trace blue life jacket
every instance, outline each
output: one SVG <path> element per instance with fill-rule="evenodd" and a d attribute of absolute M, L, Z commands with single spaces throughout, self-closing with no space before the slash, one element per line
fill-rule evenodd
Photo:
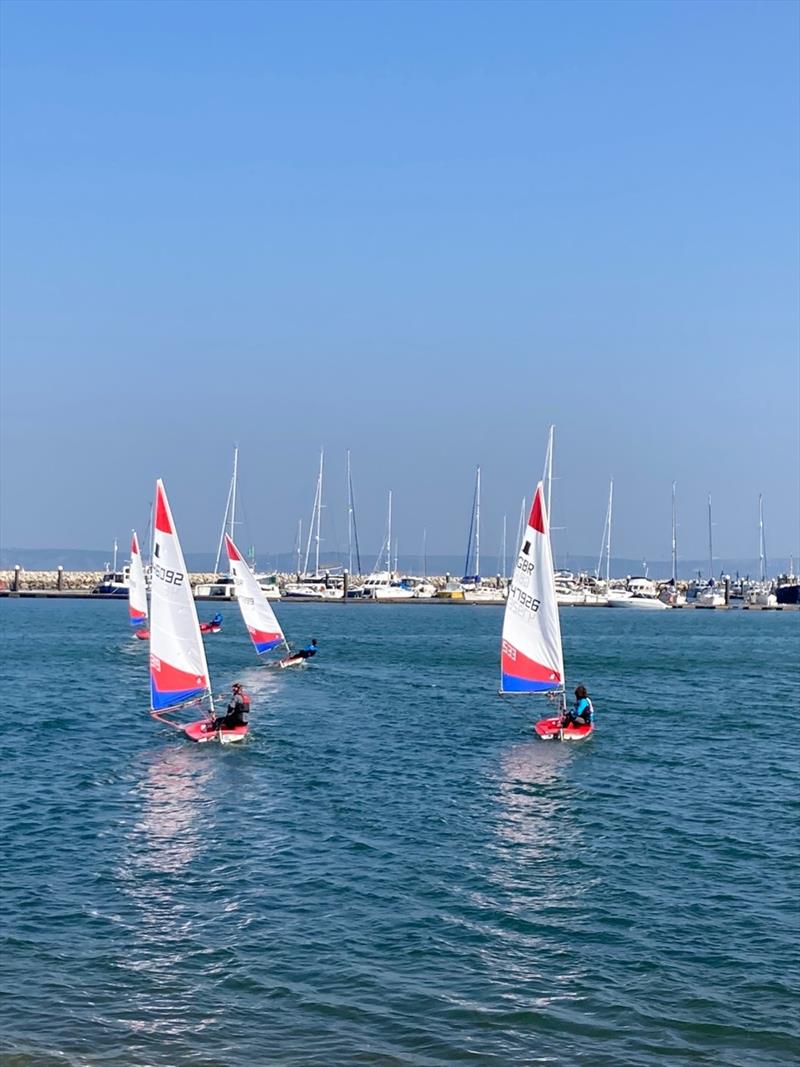
<path fill-rule="evenodd" d="M 590 699 L 586 698 L 582 698 L 575 711 L 575 716 L 583 716 L 590 725 L 593 721 L 593 716 L 594 710 Z"/>

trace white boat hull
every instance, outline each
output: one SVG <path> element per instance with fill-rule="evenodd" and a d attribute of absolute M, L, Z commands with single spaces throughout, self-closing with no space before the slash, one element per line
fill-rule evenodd
<path fill-rule="evenodd" d="M 608 598 L 607 607 L 621 608 L 632 610 L 665 610 L 670 606 L 655 598 L 638 597 L 632 596 L 625 598 Z"/>

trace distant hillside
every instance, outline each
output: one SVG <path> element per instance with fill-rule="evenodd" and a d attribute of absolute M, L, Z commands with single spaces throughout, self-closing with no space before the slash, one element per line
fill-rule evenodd
<path fill-rule="evenodd" d="M 55 570 L 60 566 L 69 571 L 100 571 L 110 562 L 108 550 L 72 549 L 30 549 L 10 547 L 0 549 L 0 569 L 11 569 L 18 564 L 27 570 Z M 465 558 L 461 555 L 434 555 L 427 557 L 427 574 L 461 576 Z M 257 569 L 293 572 L 297 566 L 296 554 L 292 552 L 256 556 Z M 758 572 L 758 561 L 754 559 L 715 560 L 715 572 L 755 576 Z M 593 573 L 597 563 L 596 556 L 571 555 L 556 558 L 556 566 L 564 569 Z M 642 575 L 644 568 L 641 559 L 612 558 L 611 576 Z M 214 553 L 186 553 L 186 564 L 193 573 L 205 573 L 214 569 Z M 696 577 L 699 570 L 706 577 L 707 560 L 680 560 L 679 576 L 683 578 Z M 421 556 L 399 556 L 399 569 L 405 573 L 422 574 L 424 567 Z M 670 561 L 647 561 L 647 573 L 654 578 L 669 578 L 671 571 Z M 493 556 L 483 556 L 481 569 L 484 576 L 493 576 L 500 570 L 500 560 Z M 320 558 L 322 568 L 341 568 L 347 561 L 341 557 L 323 553 Z M 362 573 L 368 573 L 376 561 L 373 554 L 362 556 Z M 775 575 L 786 568 L 787 560 L 769 567 L 769 573 Z M 118 557 L 118 566 L 127 560 L 127 555 L 120 550 Z M 508 567 L 513 563 L 509 556 Z"/>

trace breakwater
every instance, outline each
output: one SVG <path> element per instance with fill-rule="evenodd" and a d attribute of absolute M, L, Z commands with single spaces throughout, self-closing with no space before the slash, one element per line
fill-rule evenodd
<path fill-rule="evenodd" d="M 14 568 L 0 571 L 0 591 L 20 592 L 25 591 L 56 591 L 89 593 L 98 586 L 105 576 L 104 571 L 67 571 L 62 568 L 55 570 L 29 570 Z M 193 587 L 199 584 L 213 582 L 216 577 L 210 573 L 190 574 L 190 581 Z"/>

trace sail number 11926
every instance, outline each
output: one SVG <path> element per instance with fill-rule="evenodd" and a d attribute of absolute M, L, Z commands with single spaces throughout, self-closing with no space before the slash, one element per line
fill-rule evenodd
<path fill-rule="evenodd" d="M 153 564 L 153 570 L 155 574 L 159 579 L 179 587 L 183 582 L 185 573 L 165 568 L 155 561 Z"/>

